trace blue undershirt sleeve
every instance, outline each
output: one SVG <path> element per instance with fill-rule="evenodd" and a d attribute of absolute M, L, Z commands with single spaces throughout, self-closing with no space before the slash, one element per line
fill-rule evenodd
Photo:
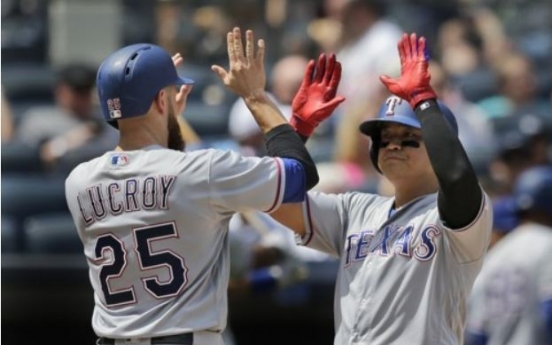
<path fill-rule="evenodd" d="M 466 335 L 465 344 L 468 345 L 486 345 L 488 341 L 488 337 L 484 333 L 480 333 L 470 332 L 468 331 Z"/>
<path fill-rule="evenodd" d="M 552 341 L 552 300 L 548 300 L 541 302 L 541 309 L 544 320 L 545 327 L 550 340 Z"/>
<path fill-rule="evenodd" d="M 302 202 L 305 198 L 306 190 L 306 175 L 302 164 L 297 161 L 298 160 L 287 158 L 281 158 L 284 164 L 285 174 L 286 178 L 285 179 L 283 202 L 286 203 Z"/>

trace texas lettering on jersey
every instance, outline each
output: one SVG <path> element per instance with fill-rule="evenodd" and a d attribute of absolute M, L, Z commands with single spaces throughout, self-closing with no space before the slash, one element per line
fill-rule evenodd
<path fill-rule="evenodd" d="M 142 179 L 129 179 L 118 181 L 112 181 L 105 184 L 99 183 L 86 188 L 85 192 L 78 195 L 77 200 L 81 215 L 87 227 L 109 215 L 115 216 L 127 212 L 133 212 L 143 210 L 167 210 L 169 207 L 168 199 L 170 190 L 176 180 L 176 176 L 164 175 L 157 176 L 148 176 Z"/>
<path fill-rule="evenodd" d="M 441 234 L 441 230 L 436 225 L 428 225 L 423 228 L 418 235 L 413 234 L 414 227 L 410 225 L 405 227 L 397 225 L 389 225 L 380 230 L 382 234 L 379 239 L 374 240 L 375 230 L 366 230 L 356 233 L 348 235 L 345 242 L 345 267 L 347 267 L 352 263 L 362 261 L 369 255 L 378 255 L 386 257 L 392 255 L 400 255 L 409 258 L 413 257 L 420 261 L 426 261 L 430 260 L 435 256 L 437 248 L 435 238 Z"/>

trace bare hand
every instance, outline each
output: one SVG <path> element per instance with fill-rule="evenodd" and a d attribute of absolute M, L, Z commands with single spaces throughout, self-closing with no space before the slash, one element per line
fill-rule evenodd
<path fill-rule="evenodd" d="M 246 30 L 246 37 L 245 54 L 243 48 L 240 28 L 236 27 L 232 32 L 228 32 L 227 37 L 227 45 L 229 61 L 229 69 L 227 72 L 223 67 L 213 64 L 212 69 L 229 89 L 242 98 L 254 97 L 256 95 L 264 93 L 266 82 L 266 76 L 264 66 L 265 45 L 264 40 L 260 39 L 257 43 L 257 50 L 255 55 L 254 48 L 254 33 L 250 30 Z"/>
<path fill-rule="evenodd" d="M 175 97 L 176 106 L 175 111 L 177 115 L 181 115 L 184 111 L 186 103 L 187 97 L 191 91 L 194 85 L 180 85 L 177 93 Z M 183 61 L 183 59 L 180 53 L 177 53 L 171 57 L 175 67 L 179 66 Z"/>

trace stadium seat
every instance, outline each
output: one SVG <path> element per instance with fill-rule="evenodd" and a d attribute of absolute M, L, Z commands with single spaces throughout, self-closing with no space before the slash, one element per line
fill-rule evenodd
<path fill-rule="evenodd" d="M 10 142 L 2 144 L 1 156 L 2 170 L 2 174 L 11 173 L 37 173 L 42 171 L 42 164 L 37 150 L 25 144 L 16 142 Z"/>
<path fill-rule="evenodd" d="M 49 177 L 38 174 L 16 175 L 3 173 L 1 179 L 2 184 L 1 193 L 2 210 L 1 208 L 2 217 L 8 216 L 14 221 L 18 246 L 18 250 L 24 250 L 25 241 L 22 229 L 24 220 L 29 217 L 40 214 L 46 214 L 54 212 L 68 212 L 67 205 L 65 199 L 64 182 L 64 178 L 58 177 Z"/>
<path fill-rule="evenodd" d="M 38 215 L 27 218 L 24 223 L 24 228 L 27 252 L 35 254 L 63 254 L 82 253 L 83 249 L 70 213 L 57 213 L 55 214 Z"/>
<path fill-rule="evenodd" d="M 22 175 L 2 174 L 2 186 L 1 190 L 2 210 L 2 215 L 8 215 L 20 220 L 32 215 L 64 211 L 68 210 L 65 199 L 64 182 L 64 177 L 50 177 L 39 174 L 35 175 Z"/>
<path fill-rule="evenodd" d="M 4 215 L 1 219 L 1 250 L 2 254 L 7 253 L 11 253 L 16 252 L 18 247 L 17 240 L 17 228 L 15 220 L 12 218 Z"/>

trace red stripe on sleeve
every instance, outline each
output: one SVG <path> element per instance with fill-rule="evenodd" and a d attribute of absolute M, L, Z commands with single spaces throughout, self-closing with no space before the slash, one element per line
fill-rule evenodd
<path fill-rule="evenodd" d="M 314 235 L 314 227 L 312 221 L 312 217 L 309 199 L 309 197 L 307 193 L 305 200 L 306 200 L 307 214 L 308 224 L 306 224 L 308 232 L 308 238 L 304 243 L 305 246 L 309 244 L 312 239 Z"/>
<path fill-rule="evenodd" d="M 281 162 L 277 159 L 275 158 L 277 169 L 278 178 L 277 181 L 277 188 L 276 192 L 275 199 L 271 207 L 266 211 L 264 212 L 268 213 L 272 211 L 279 205 L 279 201 L 281 200 L 281 195 L 280 195 L 282 190 L 281 186 L 282 182 L 282 171 Z"/>

